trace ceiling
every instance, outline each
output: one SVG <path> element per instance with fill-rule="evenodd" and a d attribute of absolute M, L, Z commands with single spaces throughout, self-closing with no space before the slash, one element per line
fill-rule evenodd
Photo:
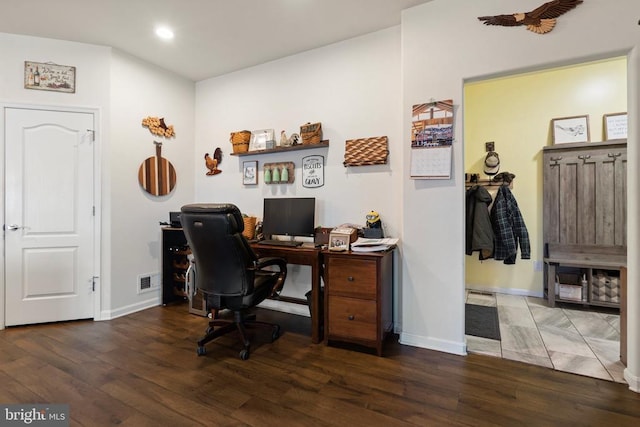
<path fill-rule="evenodd" d="M 220 75 L 400 24 L 402 10 L 432 0 L 1 0 L 0 32 L 59 39 L 113 47 L 195 81 Z M 160 25 L 170 26 L 175 31 L 175 38 L 167 42 L 156 37 L 153 30 Z"/>

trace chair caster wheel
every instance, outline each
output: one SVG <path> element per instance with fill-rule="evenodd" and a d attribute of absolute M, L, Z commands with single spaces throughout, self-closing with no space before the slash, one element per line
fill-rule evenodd
<path fill-rule="evenodd" d="M 273 342 L 279 338 L 280 334 L 280 326 L 278 325 L 277 324 L 274 328 L 271 339 L 271 342 Z"/>
<path fill-rule="evenodd" d="M 197 349 L 197 355 L 200 356 L 204 355 L 206 354 L 206 350 L 204 346 L 198 346 Z"/>
<path fill-rule="evenodd" d="M 239 354 L 239 358 L 244 361 L 248 360 L 250 355 L 250 353 L 248 349 L 242 349 Z"/>

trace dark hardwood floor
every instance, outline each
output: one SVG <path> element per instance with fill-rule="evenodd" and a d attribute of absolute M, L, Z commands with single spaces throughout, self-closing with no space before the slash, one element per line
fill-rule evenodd
<path fill-rule="evenodd" d="M 265 334 L 256 334 L 248 362 L 238 359 L 240 346 L 233 334 L 208 345 L 206 356 L 196 356 L 196 342 L 206 328 L 206 319 L 188 314 L 184 304 L 150 309 L 110 321 L 82 321 L 9 328 L 0 332 L 0 403 L 66 403 L 70 405 L 71 425 L 98 426 L 114 425 L 135 426 L 444 426 L 640 426 L 640 395 L 629 391 L 626 385 L 554 371 L 549 369 L 481 355 L 458 356 L 400 345 L 395 337 L 386 343 L 384 358 L 340 346 L 312 345 L 309 338 L 310 319 L 266 310 L 257 311 L 259 319 L 280 322 L 283 336 L 271 344 Z"/>

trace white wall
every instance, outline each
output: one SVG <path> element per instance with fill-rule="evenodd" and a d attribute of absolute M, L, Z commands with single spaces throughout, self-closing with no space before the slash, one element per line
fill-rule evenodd
<path fill-rule="evenodd" d="M 364 225 L 366 213 L 373 209 L 380 213 L 387 235 L 400 237 L 401 226 L 402 132 L 400 125 L 401 116 L 400 29 L 396 27 L 197 83 L 195 171 L 196 202 L 229 202 L 237 204 L 241 211 L 261 217 L 263 197 L 315 197 L 317 205 L 316 224 L 331 227 L 347 222 Z M 301 125 L 307 122 L 322 122 L 323 138 L 330 141 L 329 148 L 291 152 L 286 154 L 253 155 L 245 157 L 231 156 L 230 132 L 274 128 L 279 138 L 280 130 L 299 133 Z M 345 140 L 388 135 L 390 153 L 387 165 L 367 166 L 347 168 L 343 166 Z M 241 174 L 242 161 L 258 160 L 261 175 L 265 162 L 293 161 L 296 168 L 294 185 L 265 185 L 260 174 L 258 186 L 243 186 Z M 301 158 L 311 154 L 325 155 L 325 186 L 315 189 L 304 188 L 301 183 Z M 293 272 L 288 278 L 284 294 L 301 298 L 310 287 L 310 273 L 307 267 L 290 266 Z M 223 150 L 222 174 L 205 177 L 204 152 L 212 153 L 217 146 Z"/>
<path fill-rule="evenodd" d="M 0 103 L 95 108 L 99 113 L 98 136 L 102 198 L 98 203 L 101 220 L 101 307 L 96 319 L 107 319 L 160 303 L 160 290 L 137 295 L 137 275 L 161 271 L 160 254 L 160 228 L 158 222 L 168 220 L 170 211 L 193 199 L 193 161 L 195 84 L 187 80 L 106 47 L 32 37 L 0 33 Z M 149 196 L 139 186 L 137 176 L 139 166 L 143 160 L 155 154 L 152 135 L 140 125 L 142 118 L 149 115 L 163 116 L 176 127 L 176 137 L 163 144 L 163 156 L 171 161 L 177 172 L 178 184 L 170 195 L 158 198 Z M 72 94 L 23 89 L 24 60 L 76 66 L 76 93 Z M 4 283 L 0 282 L 0 328 L 4 320 Z M 4 159 L 0 156 L 0 176 L 3 176 Z M 0 201 L 0 216 L 4 214 L 3 197 Z"/>
<path fill-rule="evenodd" d="M 589 0 L 559 19 L 557 27 L 549 34 L 537 35 L 520 28 L 486 27 L 477 20 L 477 16 L 514 12 L 512 0 L 436 0 L 404 11 L 401 27 L 396 27 L 196 84 L 195 148 L 190 152 L 188 131 L 191 90 L 184 81 L 115 52 L 110 58 L 108 48 L 27 37 L 0 34 L 0 101 L 59 104 L 98 107 L 102 109 L 103 153 L 103 277 L 110 289 L 103 308 L 109 317 L 153 302 L 133 295 L 137 275 L 158 268 L 159 231 L 154 224 L 185 202 L 234 202 L 245 212 L 261 215 L 261 201 L 266 196 L 312 196 L 318 199 L 318 225 L 332 226 L 344 222 L 362 223 L 369 209 L 379 210 L 389 235 L 401 237 L 402 271 L 399 293 L 403 343 L 464 354 L 464 206 L 462 113 L 463 81 L 629 53 L 629 162 L 640 162 L 638 145 L 640 56 L 637 20 L 640 15 L 640 1 L 618 0 L 615 8 L 606 0 Z M 409 180 L 411 105 L 432 99 L 454 99 L 456 121 L 452 180 L 441 181 Z M 149 156 L 148 134 L 136 125 L 144 115 L 163 115 L 176 125 L 178 135 L 173 146 L 163 151 L 178 170 L 178 192 L 156 201 L 141 196 L 134 173 L 142 160 Z M 276 154 L 242 157 L 230 156 L 229 132 L 245 129 L 271 128 L 293 132 L 307 121 L 322 123 L 330 148 L 291 153 L 284 158 Z M 23 60 L 49 61 L 78 66 L 78 93 L 74 96 L 21 89 Z M 640 274 L 634 267 L 640 250 L 639 203 L 639 167 L 629 167 L 629 325 L 640 325 Z M 345 139 L 389 135 L 390 151 L 389 165 L 345 169 L 342 165 Z M 296 183 L 288 186 L 242 186 L 240 171 L 243 160 L 266 162 L 290 160 L 296 162 Z M 300 159 L 308 154 L 325 154 L 325 187 L 307 190 L 300 185 Z M 629 350 L 626 377 L 633 389 L 640 391 L 640 328 L 632 328 L 628 337 Z M 220 146 L 225 153 L 220 175 L 207 178 L 202 156 Z M 300 270 L 286 291 L 298 295 L 308 289 L 308 274 Z M 540 5 L 539 0 L 519 1 L 519 9 L 530 10 Z M 181 177 L 192 171 L 193 190 Z"/>
<path fill-rule="evenodd" d="M 491 27 L 482 25 L 476 17 L 514 12 L 513 1 L 436 0 L 403 12 L 402 23 L 403 105 L 403 128 L 405 139 L 409 138 L 411 105 L 433 99 L 453 98 L 456 107 L 453 179 L 446 181 L 423 181 L 403 180 L 404 254 L 401 313 L 403 321 L 402 342 L 451 352 L 464 353 L 464 202 L 462 112 L 463 81 L 477 78 L 619 55 L 631 52 L 629 68 L 629 162 L 640 161 L 636 127 L 639 121 L 637 81 L 640 70 L 636 53 L 639 41 L 637 20 L 640 15 L 640 2 L 633 0 L 618 0 L 613 8 L 607 0 L 588 0 L 560 18 L 555 29 L 546 35 L 538 35 L 519 27 Z M 639 273 L 634 268 L 638 255 L 638 186 L 637 167 L 630 167 L 629 206 L 629 325 L 640 325 L 640 307 Z M 629 365 L 626 373 L 632 389 L 638 390 L 640 370 L 640 331 L 635 327 L 629 335 Z M 541 3 L 536 0 L 519 1 L 518 9 L 532 10 Z M 404 171 L 408 169 L 410 154 L 408 147 L 403 153 Z"/>
<path fill-rule="evenodd" d="M 98 138 L 98 146 L 101 150 L 108 146 L 108 127 L 103 124 L 109 123 L 109 58 L 110 48 L 79 43 L 0 33 L 0 103 L 38 106 L 71 107 L 91 108 L 98 111 L 98 129 L 102 131 Z M 72 94 L 56 92 L 24 89 L 24 61 L 49 62 L 76 67 L 76 92 Z M 0 262 L 0 327 L 4 326 L 4 262 Z M 0 138 L 0 177 L 4 178 L 4 134 Z M 0 199 L 0 220 L 4 225 L 4 195 Z M 4 260 L 4 243 L 0 248 L 0 259 Z M 109 243 L 103 241 L 103 250 Z M 101 263 L 105 264 L 104 256 Z"/>
<path fill-rule="evenodd" d="M 111 312 L 106 314 L 111 317 L 160 304 L 161 289 L 152 292 L 137 294 L 138 274 L 161 273 L 161 233 L 159 221 L 169 221 L 169 213 L 192 201 L 194 196 L 194 181 L 193 176 L 195 83 L 121 52 L 114 50 L 111 59 L 111 96 L 110 100 L 111 126 L 111 148 L 107 154 L 110 189 L 108 194 L 111 202 Z M 138 169 L 146 158 L 155 156 L 154 140 L 162 142 L 162 156 L 171 162 L 176 171 L 177 182 L 173 191 L 164 197 L 152 196 L 141 188 L 138 182 Z M 174 125 L 176 136 L 171 138 L 160 138 L 141 125 L 142 119 L 148 116 L 163 117 L 168 125 Z"/>

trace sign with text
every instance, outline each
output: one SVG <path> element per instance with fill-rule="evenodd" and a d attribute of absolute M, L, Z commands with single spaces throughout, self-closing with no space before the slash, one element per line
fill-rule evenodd
<path fill-rule="evenodd" d="M 318 155 L 312 155 L 303 158 L 302 161 L 303 165 L 302 169 L 303 179 L 303 186 L 307 188 L 316 188 L 324 185 L 324 156 Z"/>
<path fill-rule="evenodd" d="M 31 426 L 54 427 L 67 427 L 70 425 L 69 404 L 0 404 L 0 426 L 23 426 L 27 425 Z"/>

